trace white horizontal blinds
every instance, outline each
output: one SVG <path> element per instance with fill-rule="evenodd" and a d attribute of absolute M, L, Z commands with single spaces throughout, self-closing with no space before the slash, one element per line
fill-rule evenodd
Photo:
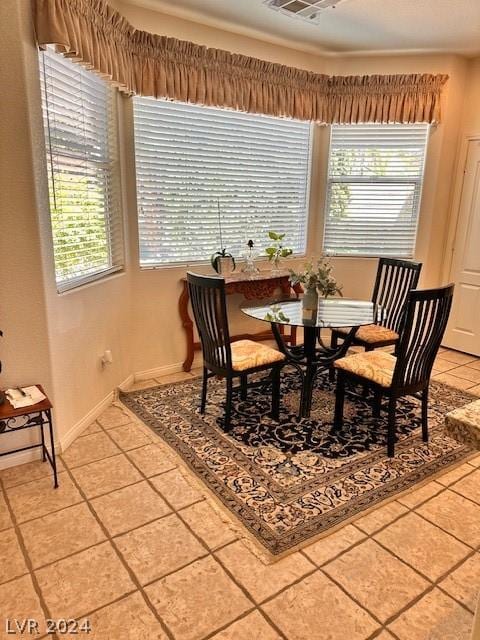
<path fill-rule="evenodd" d="M 223 246 L 236 257 L 243 252 L 247 241 L 251 238 L 262 251 L 268 244 L 267 234 L 269 230 L 286 233 L 286 244 L 299 253 L 305 252 L 308 199 L 308 187 L 310 156 L 310 125 L 300 122 L 254 115 L 232 111 L 136 97 L 134 103 L 137 191 L 141 266 L 152 266 L 170 263 L 204 260 L 220 248 L 218 213 L 220 208 Z"/>
<path fill-rule="evenodd" d="M 116 140 L 116 125 L 113 90 L 99 77 L 50 50 L 40 53 L 41 84 L 48 168 L 50 206 L 56 278 L 59 291 L 67 289 L 123 267 L 122 223 L 120 210 Z"/>
<path fill-rule="evenodd" d="M 428 124 L 412 125 L 339 125 L 331 127 L 331 137 L 324 237 L 324 252 L 330 255 L 346 255 L 412 257 L 414 253 L 428 131 Z"/>

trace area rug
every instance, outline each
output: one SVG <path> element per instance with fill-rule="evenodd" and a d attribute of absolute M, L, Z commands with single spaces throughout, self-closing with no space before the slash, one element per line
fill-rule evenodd
<path fill-rule="evenodd" d="M 274 557 L 303 546 L 331 528 L 336 527 L 375 505 L 403 492 L 470 455 L 471 449 L 450 437 L 444 427 L 444 414 L 471 401 L 471 395 L 436 382 L 431 383 L 429 417 L 430 442 L 426 444 L 420 439 L 420 402 L 411 398 L 401 399 L 398 404 L 397 421 L 398 438 L 394 459 L 386 456 L 386 415 L 374 419 L 368 399 L 347 398 L 345 405 L 345 421 L 343 429 L 337 433 L 332 427 L 334 387 L 325 375 L 320 377 L 315 391 L 311 418 L 298 420 L 299 379 L 297 373 L 286 368 L 283 376 L 281 417 L 278 423 L 269 418 L 270 394 L 261 389 L 250 389 L 246 402 L 235 396 L 232 430 L 226 435 L 221 428 L 225 400 L 224 381 L 210 379 L 206 414 L 201 416 L 198 410 L 201 381 L 197 379 L 121 394 L 121 401 L 167 443 L 214 495 Z"/>

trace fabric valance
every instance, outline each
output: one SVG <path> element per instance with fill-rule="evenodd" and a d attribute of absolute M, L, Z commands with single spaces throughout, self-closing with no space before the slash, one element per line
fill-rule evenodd
<path fill-rule="evenodd" d="M 389 123 L 440 122 L 440 93 L 449 76 L 424 74 L 398 75 L 329 76 L 291 67 L 138 30 L 104 0 L 34 0 L 34 23 L 39 46 L 55 45 L 58 51 L 100 74 L 125 93 L 235 109 L 241 111 L 327 123 Z"/>

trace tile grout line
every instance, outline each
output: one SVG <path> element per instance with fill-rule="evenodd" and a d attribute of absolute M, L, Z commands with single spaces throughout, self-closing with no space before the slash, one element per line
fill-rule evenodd
<path fill-rule="evenodd" d="M 429 497 L 412 507 L 407 506 L 398 500 L 393 500 L 386 504 L 391 504 L 396 501 L 404 507 L 407 511 L 400 514 L 393 519 L 372 532 L 368 532 L 362 529 L 360 524 L 359 526 L 355 520 L 350 523 L 358 530 L 369 537 L 378 534 L 410 513 L 414 513 L 429 523 L 434 525 L 443 532 L 449 535 L 459 542 L 475 550 L 476 546 L 462 540 L 436 523 L 430 520 L 417 511 L 417 509 L 445 492 L 451 489 L 451 485 L 440 485 L 442 488 L 435 494 Z M 461 497 L 464 498 L 479 508 L 480 504 L 470 499 L 457 492 L 452 492 Z M 471 475 L 472 472 L 468 472 L 467 474 L 453 482 L 457 482 L 467 476 Z M 436 482 L 436 480 L 432 480 L 432 482 Z M 475 467 L 473 471 L 477 470 Z M 362 516 L 357 519 L 360 520 Z"/>
<path fill-rule="evenodd" d="M 461 565 L 478 552 L 478 548 L 473 548 L 458 539 L 457 540 L 469 548 L 469 552 L 464 556 L 448 570 L 435 580 L 433 580 L 421 572 L 415 567 L 395 554 L 392 550 L 387 547 L 373 537 L 384 529 L 389 527 L 392 523 L 397 521 L 414 511 L 409 510 L 371 534 L 369 534 L 359 529 L 366 537 L 356 542 L 321 564 L 318 564 L 305 553 L 305 549 L 301 549 L 300 553 L 305 556 L 310 560 L 338 586 L 353 600 L 363 608 L 373 617 L 377 619 L 375 615 L 366 607 L 362 605 L 325 570 L 326 566 L 369 539 L 375 542 L 404 565 L 408 567 L 431 585 L 423 591 L 414 599 L 391 618 L 381 625 L 385 627 L 394 619 L 413 606 L 421 598 L 436 587 L 441 589 L 443 593 L 453 600 L 468 612 L 472 613 L 465 604 L 439 586 L 439 582 L 445 580 L 450 574 L 455 572 Z M 445 533 L 451 535 L 440 527 L 437 527 Z M 431 525 L 438 526 L 427 520 Z"/>
<path fill-rule="evenodd" d="M 221 560 L 214 554 L 221 549 L 211 550 L 204 540 L 196 533 L 182 515 L 181 511 L 193 505 L 186 505 L 180 509 L 173 508 L 173 505 L 165 496 L 151 481 L 128 455 L 128 452 L 124 452 L 127 458 L 144 478 L 153 489 L 166 503 L 172 510 L 172 514 L 176 514 L 187 529 L 208 552 L 203 558 L 210 556 L 214 559 L 230 578 L 235 585 L 242 591 L 249 601 L 253 603 L 253 610 L 259 610 L 260 614 L 263 616 L 282 638 L 285 638 L 284 634 L 270 619 L 268 615 L 259 608 L 256 602 L 245 587 L 239 582 Z M 205 496 L 198 490 L 199 495 L 202 495 L 202 499 L 196 503 L 205 501 Z M 223 548 L 238 541 L 238 539 L 225 544 Z M 153 580 L 151 584 L 163 579 L 165 576 Z M 236 619 L 229 622 L 225 628 L 234 623 Z M 188 566 L 201 558 L 198 558 L 183 567 Z M 181 569 L 180 568 L 168 574 L 170 575 Z M 220 631 L 217 628 L 216 632 Z"/>
<path fill-rule="evenodd" d="M 191 528 L 189 524 L 184 518 L 181 513 L 182 510 L 187 508 L 192 505 L 187 505 L 177 510 L 173 505 L 151 481 L 135 463 L 128 455 L 128 452 L 123 452 L 126 457 L 129 461 L 137 470 L 154 491 L 162 498 L 171 510 L 171 515 L 176 515 L 187 529 L 207 551 L 205 555 L 192 561 L 186 565 L 171 572 L 166 575 L 171 575 L 203 558 L 210 556 L 214 559 L 230 578 L 235 585 L 239 588 L 253 605 L 252 611 L 258 608 L 255 602 L 248 592 L 234 577 L 231 573 L 208 546 L 204 540 Z M 281 637 L 285 638 L 284 634 L 269 620 L 270 623 Z M 164 575 L 157 578 L 146 585 L 152 584 L 167 577 Z M 202 499 L 193 504 L 206 500 L 202 493 L 198 491 L 199 495 L 202 495 Z M 227 626 L 233 623 L 236 619 L 229 622 Z M 225 544 L 224 546 L 231 544 L 237 540 Z M 265 617 L 265 613 L 259 612 Z"/>
<path fill-rule="evenodd" d="M 90 504 L 82 489 L 77 483 L 74 477 L 71 473 L 69 469 L 67 469 L 67 473 L 69 473 L 72 482 L 76 485 L 77 489 L 83 497 L 90 511 L 103 531 L 106 537 L 124 568 L 127 572 L 132 582 L 136 586 L 136 590 L 143 596 L 145 603 L 152 612 L 163 630 L 171 640 L 175 640 L 173 634 L 158 613 L 155 607 L 144 591 L 140 582 L 124 558 L 102 521 L 97 516 L 95 511 Z M 108 603 L 97 609 L 102 608 L 112 603 Z M 125 593 L 123 595 L 121 599 L 125 597 Z"/>
<path fill-rule="evenodd" d="M 15 514 L 10 503 L 9 498 L 3 485 L 3 481 L 0 480 L 1 491 L 8 509 L 18 543 L 20 547 L 24 560 L 28 572 L 21 577 L 28 575 L 38 598 L 45 620 L 51 618 L 50 610 L 45 600 L 36 576 L 34 573 L 33 566 L 31 561 Z M 58 638 L 57 633 L 47 634 L 53 638 Z"/>
<path fill-rule="evenodd" d="M 383 624 L 379 618 L 374 614 L 366 607 L 362 604 L 339 583 L 323 570 L 323 566 L 318 565 L 315 561 L 311 560 L 315 567 L 317 571 L 323 575 L 328 580 L 335 584 L 345 595 L 359 606 L 363 610 L 378 624 L 383 628 Z M 348 549 L 350 550 L 354 547 L 366 541 L 364 539 L 361 541 L 357 541 L 357 543 Z M 301 549 L 302 555 L 305 555 Z M 340 553 L 338 557 L 344 554 Z M 371 633 L 369 637 L 372 635 Z M 374 631 L 377 632 L 378 630 Z"/>
<path fill-rule="evenodd" d="M 381 542 L 372 537 L 370 539 L 375 542 L 392 556 L 410 568 L 422 578 L 433 585 L 434 588 L 439 586 L 439 582 L 445 579 L 466 561 L 477 553 L 477 550 L 472 549 L 449 569 L 436 579 L 432 579 L 411 564 L 404 560 Z M 459 600 L 455 597 L 449 594 L 442 589 L 450 598 L 454 600 L 465 609 L 471 613 L 467 607 Z"/>

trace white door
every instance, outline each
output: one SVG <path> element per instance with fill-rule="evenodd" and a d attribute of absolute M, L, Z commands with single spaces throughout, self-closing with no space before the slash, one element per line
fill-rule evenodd
<path fill-rule="evenodd" d="M 480 356 L 480 141 L 471 141 L 469 144 L 463 184 L 450 278 L 455 284 L 455 290 L 451 315 L 443 344 L 453 349 Z"/>

